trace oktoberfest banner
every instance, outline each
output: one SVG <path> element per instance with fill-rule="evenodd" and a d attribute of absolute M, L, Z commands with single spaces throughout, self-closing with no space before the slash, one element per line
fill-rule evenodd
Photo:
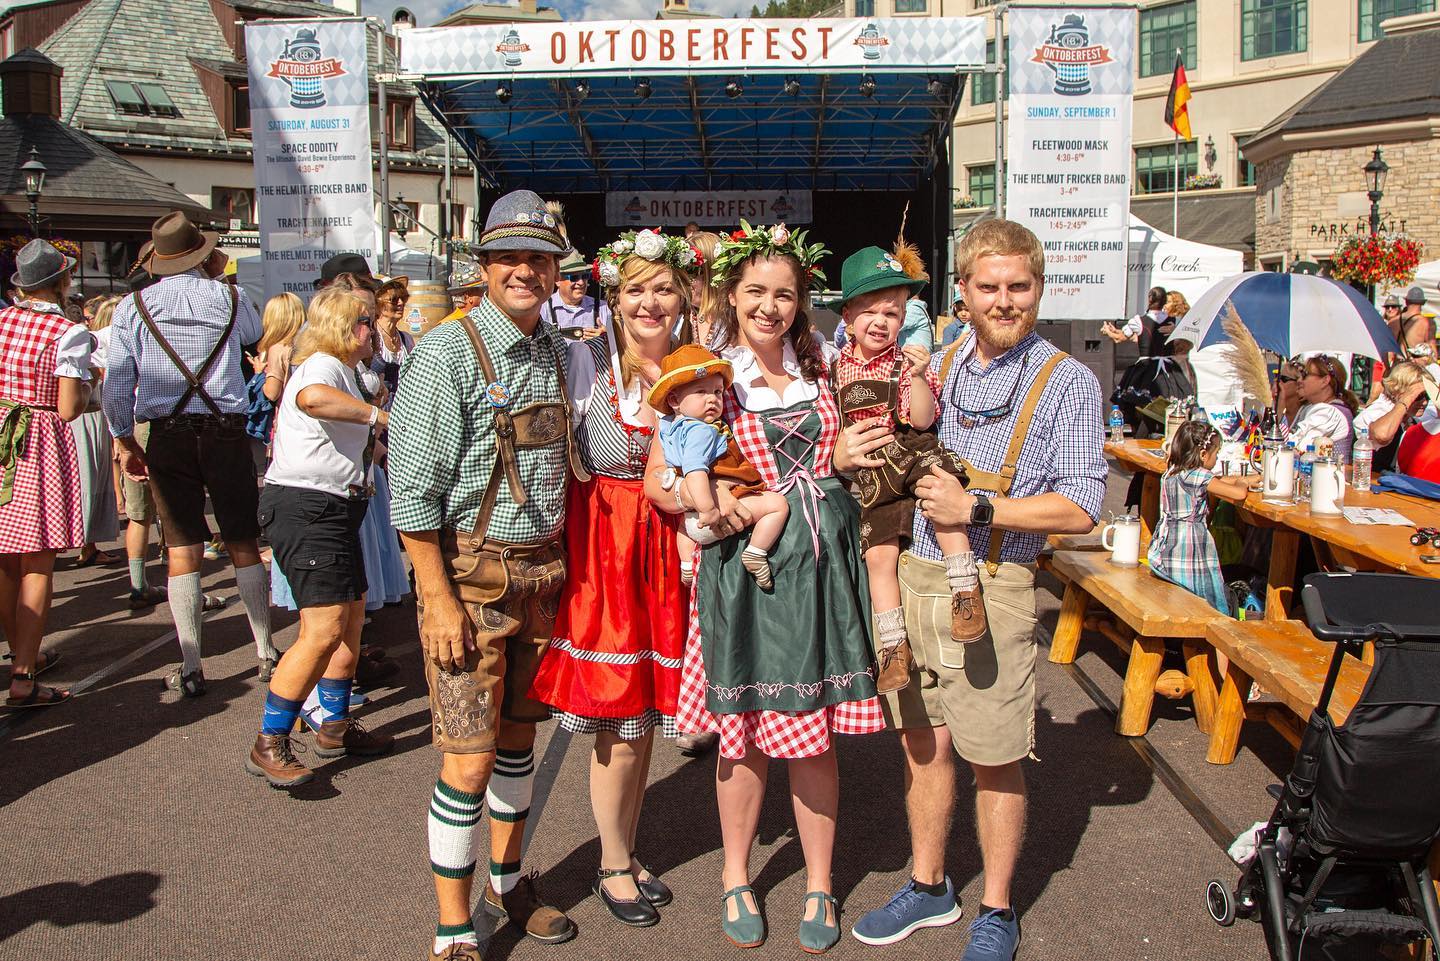
<path fill-rule="evenodd" d="M 338 252 L 357 252 L 373 261 L 375 238 L 373 203 L 366 25 L 361 19 L 248 25 L 246 31 L 252 137 L 265 298 L 287 291 L 308 298 L 324 262 Z"/>
<path fill-rule="evenodd" d="M 813 222 L 812 194 L 807 190 L 789 191 L 739 191 L 651 192 L 641 191 L 611 192 L 606 194 L 606 221 L 608 226 L 659 226 L 680 227 L 692 221 L 702 226 L 720 226 L 732 228 L 742 219 L 756 223 L 802 225 Z"/>
<path fill-rule="evenodd" d="M 1046 281 L 1040 317 L 1048 320 L 1115 319 L 1125 314 L 1132 130 L 1135 16 L 1133 8 L 1067 7 L 1011 7 L 1007 16 L 1010 91 L 1007 147 L 1005 215 L 1034 230 L 1046 249 Z"/>
<path fill-rule="evenodd" d="M 592 21 L 482 25 L 406 30 L 400 37 L 402 74 L 430 76 L 567 76 L 580 73 L 687 71 L 693 73 L 763 72 L 801 72 L 818 67 L 939 72 L 959 66 L 979 66 L 985 62 L 985 23 L 982 18 L 914 18 L 725 19 L 678 21 Z"/>

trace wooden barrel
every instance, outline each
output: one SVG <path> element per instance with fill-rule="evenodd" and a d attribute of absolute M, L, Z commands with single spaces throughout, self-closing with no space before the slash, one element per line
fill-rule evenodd
<path fill-rule="evenodd" d="M 409 285 L 409 295 L 404 322 L 416 337 L 421 337 L 452 312 L 453 306 L 451 298 L 442 283 L 429 281 L 412 281 Z M 414 332 L 418 322 L 419 332 Z"/>

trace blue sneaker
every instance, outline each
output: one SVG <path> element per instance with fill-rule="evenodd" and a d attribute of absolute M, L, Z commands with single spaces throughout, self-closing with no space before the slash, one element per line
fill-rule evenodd
<path fill-rule="evenodd" d="M 1009 919 L 1005 919 L 1006 910 L 989 910 L 977 917 L 970 925 L 971 939 L 960 961 L 1013 961 L 1021 936 L 1018 921 L 1012 910 Z"/>
<path fill-rule="evenodd" d="M 852 929 L 853 936 L 862 943 L 879 946 L 892 944 L 905 939 L 918 928 L 947 926 L 961 918 L 962 911 L 950 879 L 945 877 L 946 892 L 941 896 L 932 896 L 916 889 L 913 879 L 908 881 L 888 904 L 865 914 Z"/>

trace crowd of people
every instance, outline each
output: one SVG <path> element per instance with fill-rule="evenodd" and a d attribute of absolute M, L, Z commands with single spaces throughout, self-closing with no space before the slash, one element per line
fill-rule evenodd
<path fill-rule="evenodd" d="M 396 667 L 361 641 L 366 609 L 414 595 L 439 770 L 426 817 L 438 922 L 426 956 L 454 961 L 480 958 L 471 899 L 484 836 L 483 906 L 543 943 L 569 940 L 577 929 L 521 869 L 538 723 L 552 722 L 590 741 L 590 799 L 600 850 L 591 886 L 616 922 L 647 927 L 677 897 L 637 848 L 656 736 L 682 738 L 691 752 L 717 745 L 714 799 L 724 845 L 717 924 L 732 943 L 751 948 L 773 937 L 770 919 L 787 916 L 804 951 L 826 952 L 842 935 L 830 877 L 841 788 L 836 739 L 895 729 L 905 760 L 904 802 L 913 856 L 911 876 L 889 902 L 857 913 L 853 937 L 880 946 L 963 916 L 944 861 L 960 755 L 974 779 L 984 886 L 963 952 L 964 961 L 1013 959 L 1021 934 L 1011 889 L 1027 818 L 1023 762 L 1035 752 L 1035 561 L 1049 534 L 1091 530 L 1106 486 L 1102 394 L 1094 374 L 1035 333 L 1045 274 L 1042 246 L 1025 227 L 998 219 L 976 225 L 957 249 L 955 269 L 965 310 L 938 340 L 915 296 L 929 277 L 907 244 L 842 252 L 839 339 L 820 336 L 810 313 L 826 247 L 779 224 L 719 233 L 624 232 L 588 262 L 572 247 L 562 211 L 526 190 L 494 203 L 470 264 L 450 278 L 456 311 L 416 340 L 406 328 L 407 279 L 373 276 L 362 257 L 341 254 L 325 265 L 309 303 L 283 293 L 258 310 L 225 276 L 215 238 L 176 214 L 156 222 L 135 292 L 96 306 L 89 329 L 64 315 L 75 263 L 42 240 L 23 249 L 12 283 L 21 294 L 0 316 L 0 623 L 15 659 L 7 704 L 29 708 L 61 704 L 70 694 L 35 679 L 55 661 L 41 651 L 56 553 L 115 538 L 87 505 L 97 495 L 126 519 L 134 605 L 168 601 L 181 655 L 167 682 L 180 699 L 204 696 L 201 569 L 213 517 L 251 629 L 263 695 L 254 743 L 234 746 L 247 771 L 289 790 L 315 776 L 294 750 L 298 722 L 313 731 L 312 758 L 385 754 L 394 740 L 355 719 L 364 688 Z M 808 893 L 789 910 L 765 904 L 752 887 L 751 854 L 772 760 L 785 761 Z M 168 570 L 164 589 L 145 582 L 146 537 L 158 517 Z M 272 606 L 299 610 L 299 635 L 282 654 L 270 633 Z M 1394 409 L 1413 407 L 1415 380 L 1393 366 L 1384 393 Z M 1402 419 L 1387 408 L 1371 420 L 1399 432 Z"/>

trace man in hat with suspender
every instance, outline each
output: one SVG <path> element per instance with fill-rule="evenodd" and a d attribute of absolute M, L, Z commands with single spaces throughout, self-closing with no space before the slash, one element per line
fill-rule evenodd
<path fill-rule="evenodd" d="M 414 568 L 435 746 L 442 752 L 442 771 L 431 798 L 428 822 L 430 860 L 440 910 L 436 936 L 427 958 L 451 961 L 480 961 L 472 922 L 471 893 L 482 808 L 489 807 L 490 858 L 484 905 L 542 942 L 555 943 L 574 937 L 575 926 L 563 913 L 542 903 L 531 880 L 520 875 L 523 834 L 533 786 L 535 723 L 549 717 L 548 709 L 527 694 L 551 637 L 565 570 L 562 539 L 568 473 L 584 478 L 570 429 L 566 341 L 540 316 L 569 245 L 557 216 L 531 191 L 519 190 L 500 198 L 491 210 L 477 250 L 488 285 L 485 298 L 463 318 L 437 326 L 421 340 L 405 364 L 389 422 L 392 516 Z"/>
<path fill-rule="evenodd" d="M 945 873 L 944 853 L 955 797 L 954 751 L 970 764 L 976 784 L 977 826 L 984 869 L 984 888 L 962 961 L 1011 961 L 1021 936 L 1009 892 L 1024 833 L 1026 808 L 1022 762 L 1034 750 L 1035 561 L 1049 534 L 1089 532 L 1099 516 L 1107 473 L 1100 387 L 1093 373 L 1034 333 L 1044 281 L 1044 251 L 1033 233 L 1013 221 L 993 220 L 976 225 L 957 248 L 956 271 L 975 331 L 933 359 L 941 384 L 938 426 L 941 443 L 965 463 L 970 487 L 940 469 L 918 483 L 913 544 L 900 560 L 901 597 L 915 662 L 908 687 L 882 698 L 888 723 L 900 731 L 909 771 L 906 800 L 913 856 L 912 877 L 885 907 L 869 912 L 854 927 L 856 938 L 868 944 L 893 944 L 921 927 L 945 926 L 962 916 L 954 888 Z M 933 525 L 966 525 L 979 566 L 989 631 L 968 646 L 950 640 L 949 589 Z M 874 453 L 890 441 L 884 427 L 860 424 L 848 429 L 835 454 L 838 469 L 880 465 Z"/>
<path fill-rule="evenodd" d="M 203 607 L 200 573 L 204 547 L 211 535 L 204 510 L 207 492 L 235 571 L 236 582 L 250 623 L 263 676 L 280 657 L 271 643 L 269 615 L 269 576 L 259 556 L 255 468 L 245 424 L 248 399 L 241 364 L 244 346 L 257 344 L 263 333 L 261 318 L 245 293 L 221 280 L 228 257 L 215 249 L 219 235 L 198 230 L 181 212 L 173 212 L 152 225 L 152 250 L 142 267 L 160 281 L 121 300 L 114 312 L 103 399 L 104 413 L 119 446 L 122 471 L 133 480 L 148 479 L 168 549 L 168 596 L 182 654 L 182 665 L 166 681 L 187 698 L 205 693 L 200 646 Z M 134 436 L 135 425 L 149 423 L 149 441 L 143 449 Z"/>

